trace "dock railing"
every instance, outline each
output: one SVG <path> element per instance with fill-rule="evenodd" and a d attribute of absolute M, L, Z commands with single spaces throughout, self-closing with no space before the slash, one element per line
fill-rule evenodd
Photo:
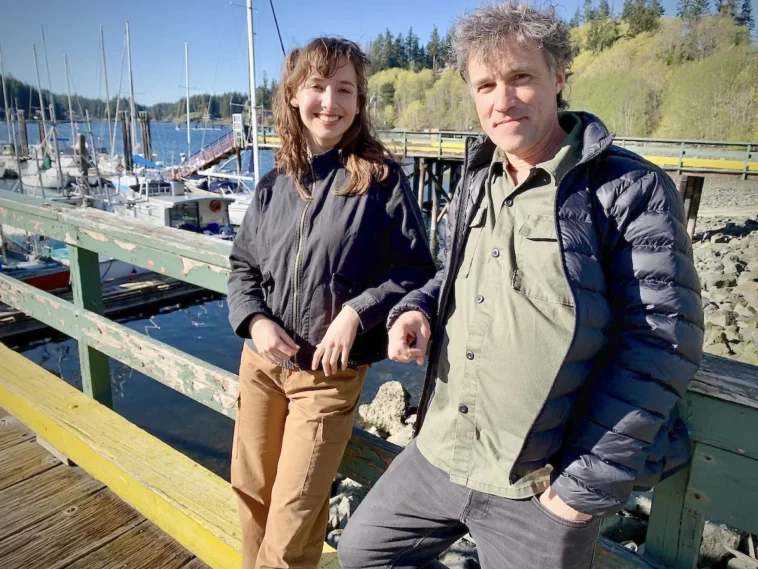
<path fill-rule="evenodd" d="M 101 285 L 98 268 L 99 253 L 220 293 L 226 293 L 231 243 L 170 228 L 156 227 L 91 209 L 79 209 L 0 191 L 0 223 L 66 242 L 69 248 L 74 302 L 68 302 L 0 273 L 0 301 L 17 309 L 74 338 L 78 343 L 84 394 L 98 402 L 93 409 L 113 407 L 108 358 L 112 358 L 230 418 L 235 418 L 239 377 L 102 316 Z M 758 368 L 707 354 L 680 407 L 693 439 L 693 460 L 690 466 L 656 487 L 643 558 L 607 540 L 601 540 L 594 566 L 603 569 L 637 567 L 695 568 L 705 520 L 710 518 L 755 535 L 758 531 Z M 239 565 L 239 539 L 230 487 L 198 464 L 175 473 L 173 461 L 160 476 L 166 488 L 159 491 L 142 475 L 134 475 L 128 485 L 113 467 L 92 467 L 92 476 L 104 476 L 103 482 L 212 567 L 234 567 Z M 339 472 L 366 486 L 372 486 L 401 449 L 356 428 Z M 17 377 L 11 387 L 0 364 L 0 406 L 27 417 L 36 417 L 30 426 L 40 437 L 55 440 L 42 412 L 34 413 L 35 402 L 44 396 L 38 385 L 35 392 Z M 77 437 L 85 430 L 91 447 L 98 448 L 99 432 L 81 423 L 87 418 L 71 405 L 55 407 L 56 428 L 68 429 Z M 175 487 L 189 487 L 198 495 L 183 500 L 211 501 L 213 509 L 165 499 L 159 508 L 152 497 L 132 498 L 133 486 L 141 484 L 162 498 Z M 126 459 L 152 471 L 160 470 L 164 455 L 158 452 Z M 204 484 L 217 489 L 222 498 L 202 498 Z M 174 508 L 183 515 L 168 515 L 165 510 Z M 100 450 L 99 460 L 109 453 Z"/>

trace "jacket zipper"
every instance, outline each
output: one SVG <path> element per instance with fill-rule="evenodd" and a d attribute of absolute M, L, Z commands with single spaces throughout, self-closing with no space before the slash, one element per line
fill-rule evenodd
<path fill-rule="evenodd" d="M 298 238 L 298 245 L 295 260 L 294 274 L 293 317 L 294 330 L 297 335 L 299 330 L 300 320 L 299 295 L 300 291 L 300 274 L 302 255 L 302 251 L 304 243 L 305 225 L 306 216 L 312 199 L 315 192 L 315 175 L 311 159 L 310 166 L 312 179 L 311 188 L 311 197 L 306 203 L 303 209 L 300 219 Z"/>

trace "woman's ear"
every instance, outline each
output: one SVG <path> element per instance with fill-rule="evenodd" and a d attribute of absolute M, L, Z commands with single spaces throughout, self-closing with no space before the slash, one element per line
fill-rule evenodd
<path fill-rule="evenodd" d="M 290 106 L 293 108 L 298 108 L 299 106 L 297 99 L 293 97 L 293 98 L 290 99 Z"/>

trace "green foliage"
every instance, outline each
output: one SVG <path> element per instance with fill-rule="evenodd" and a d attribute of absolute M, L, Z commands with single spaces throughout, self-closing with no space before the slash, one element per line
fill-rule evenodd
<path fill-rule="evenodd" d="M 370 71 L 374 74 L 387 69 L 400 68 L 415 71 L 426 69 L 432 69 L 435 73 L 444 66 L 447 59 L 452 41 L 452 30 L 448 32 L 444 39 L 440 38 L 439 30 L 434 26 L 425 47 L 421 42 L 420 38 L 410 28 L 406 37 L 401 33 L 396 36 L 388 29 L 368 44 L 366 52 L 371 63 Z"/>
<path fill-rule="evenodd" d="M 633 38 L 643 32 L 655 32 L 660 26 L 660 18 L 664 13 L 664 9 L 659 0 L 625 0 L 621 17 L 628 25 L 628 35 Z"/>
<path fill-rule="evenodd" d="M 567 92 L 572 109 L 585 110 L 597 115 L 615 132 L 621 135 L 683 138 L 736 140 L 755 139 L 758 135 L 758 52 L 747 40 L 745 28 L 737 26 L 729 17 L 707 16 L 695 21 L 686 22 L 675 18 L 661 20 L 660 30 L 643 32 L 634 37 L 621 38 L 611 47 L 600 53 L 585 50 L 578 54 L 572 67 L 573 74 Z M 589 25 L 571 31 L 573 40 L 580 43 L 589 30 Z"/>

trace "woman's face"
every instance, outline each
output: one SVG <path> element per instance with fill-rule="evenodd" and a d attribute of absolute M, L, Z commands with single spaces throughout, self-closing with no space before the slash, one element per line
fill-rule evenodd
<path fill-rule="evenodd" d="M 324 77 L 317 73 L 313 73 L 306 79 L 290 102 L 292 106 L 298 109 L 302 121 L 306 128 L 306 137 L 311 154 L 321 154 L 336 146 L 353 122 L 359 111 L 358 104 L 357 74 L 353 63 L 346 61 L 329 77 Z"/>

